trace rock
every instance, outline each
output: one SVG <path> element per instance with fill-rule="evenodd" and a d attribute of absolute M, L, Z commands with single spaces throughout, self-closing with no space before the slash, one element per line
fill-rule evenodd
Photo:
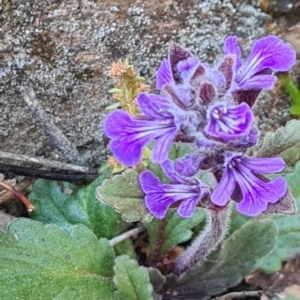
<path fill-rule="evenodd" d="M 105 0 L 101 1 L 91 0 L 2 0 L 0 7 L 0 149 L 4 151 L 33 155 L 37 153 L 56 159 L 62 159 L 57 150 L 51 148 L 45 136 L 18 93 L 18 86 L 31 85 L 46 112 L 51 115 L 55 123 L 76 146 L 91 166 L 97 165 L 106 160 L 108 152 L 107 146 L 108 142 L 103 136 L 101 122 L 106 113 L 104 109 L 113 99 L 106 93 L 112 86 L 112 82 L 107 75 L 108 67 L 119 58 L 128 58 L 153 87 L 155 74 L 161 60 L 167 53 L 168 43 L 173 40 L 187 47 L 202 59 L 211 62 L 221 53 L 224 36 L 235 33 L 248 48 L 255 39 L 266 34 L 265 25 L 268 15 L 260 11 L 256 0 L 243 1 L 195 0 L 186 1 L 174 0 L 161 1 L 157 0 Z"/>
<path fill-rule="evenodd" d="M 300 58 L 300 22 L 295 25 L 287 29 L 284 35 L 283 34 L 283 39 L 284 39 L 290 43 L 291 43 L 297 53 L 298 58 Z"/>

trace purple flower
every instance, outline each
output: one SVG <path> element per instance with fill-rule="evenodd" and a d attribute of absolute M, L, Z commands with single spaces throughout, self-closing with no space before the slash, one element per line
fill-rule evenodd
<path fill-rule="evenodd" d="M 268 36 L 260 39 L 255 42 L 249 55 L 243 63 L 241 59 L 241 51 L 238 42 L 238 38 L 235 36 L 230 36 L 225 40 L 224 51 L 225 55 L 230 54 L 236 55 L 236 74 L 235 81 L 238 85 L 237 90 L 260 89 L 269 89 L 273 87 L 276 81 L 276 77 L 265 73 L 267 70 L 278 71 L 287 71 L 295 64 L 296 54 L 291 48 L 282 42 L 282 40 L 275 36 Z"/>
<path fill-rule="evenodd" d="M 174 167 L 175 171 L 183 176 L 188 177 L 194 176 L 199 171 L 200 167 L 201 164 L 205 156 L 197 153 L 191 153 L 193 154 L 188 154 L 181 158 L 177 159 L 174 163 Z"/>
<path fill-rule="evenodd" d="M 168 59 L 163 59 L 163 60 L 156 74 L 156 88 L 159 90 L 161 90 L 165 84 L 169 84 L 173 83 L 173 76 L 170 64 Z"/>
<path fill-rule="evenodd" d="M 226 205 L 233 193 L 237 185 L 238 185 L 242 195 L 242 200 L 236 205 L 236 209 L 243 214 L 254 217 L 262 213 L 267 209 L 268 203 L 276 203 L 279 199 L 285 195 L 287 188 L 287 184 L 284 178 L 279 177 L 272 181 L 263 180 L 263 176 L 259 174 L 266 174 L 283 171 L 285 164 L 281 158 L 249 158 L 245 157 L 240 154 L 233 154 L 229 157 L 225 158 L 225 169 L 221 180 L 211 196 L 211 201 L 215 204 L 221 206 Z"/>
<path fill-rule="evenodd" d="M 253 122 L 253 117 L 252 112 L 248 105 L 245 103 L 235 106 L 226 106 L 226 104 L 220 102 L 216 104 L 208 107 L 207 114 L 208 124 L 206 127 L 206 131 L 210 136 L 227 140 L 233 140 L 241 137 L 248 133 L 251 126 Z"/>
<path fill-rule="evenodd" d="M 197 204 L 205 194 L 207 194 L 208 189 L 200 180 L 195 177 L 186 177 L 181 175 L 175 171 L 173 161 L 167 160 L 162 165 L 163 170 L 172 182 L 173 183 L 162 183 L 151 171 L 145 171 L 140 174 L 140 183 L 143 190 L 146 195 L 145 200 L 146 205 L 149 210 L 156 218 L 160 219 L 164 218 L 169 207 L 176 202 L 180 202 L 177 213 L 183 217 L 191 217 Z"/>
<path fill-rule="evenodd" d="M 116 110 L 110 113 L 104 121 L 104 133 L 111 139 L 110 148 L 119 162 L 127 166 L 132 166 L 138 163 L 142 156 L 142 150 L 144 146 L 152 140 L 156 139 L 152 154 L 152 161 L 160 163 L 167 159 L 171 144 L 178 130 L 178 128 L 174 121 L 174 115 L 170 112 L 175 104 L 170 103 L 169 99 L 163 96 L 152 94 L 140 93 L 137 99 L 137 101 L 140 111 L 144 113 L 144 116 L 137 117 L 133 117 L 129 114 L 121 110 Z"/>
<path fill-rule="evenodd" d="M 255 146 L 257 143 L 259 135 L 259 131 L 254 127 L 252 127 L 248 133 L 246 135 L 239 139 L 235 141 L 232 141 L 232 143 L 230 146 L 237 150 L 244 150 L 251 147 Z"/>
<path fill-rule="evenodd" d="M 161 64 L 156 74 L 156 89 L 162 90 L 165 84 L 180 84 L 186 82 L 190 79 L 191 74 L 198 64 L 198 60 L 186 49 L 179 45 L 175 43 L 171 43 L 169 49 L 169 54 L 168 59 L 164 59 Z"/>

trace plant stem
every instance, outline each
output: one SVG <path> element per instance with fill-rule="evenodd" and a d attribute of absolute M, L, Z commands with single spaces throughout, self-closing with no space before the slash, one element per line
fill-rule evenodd
<path fill-rule="evenodd" d="M 115 237 L 109 241 L 110 245 L 113 246 L 132 236 L 133 236 L 145 230 L 145 228 L 143 227 L 138 227 L 123 233 L 120 235 Z"/>
<path fill-rule="evenodd" d="M 201 233 L 187 250 L 181 254 L 175 262 L 173 272 L 178 275 L 182 274 L 184 272 L 188 269 L 192 268 L 198 264 L 202 263 L 208 256 L 222 241 L 227 233 L 228 227 L 230 220 L 230 214 L 231 210 L 228 204 L 227 206 L 222 209 L 218 211 L 214 211 L 209 209 L 206 210 L 207 214 L 207 221 L 205 229 Z"/>
<path fill-rule="evenodd" d="M 164 237 L 163 235 L 164 229 L 166 225 L 166 219 L 163 219 L 159 221 L 158 231 L 157 238 L 155 242 L 155 246 L 153 250 L 153 252 L 150 259 L 149 260 L 152 265 L 156 265 L 156 263 L 160 261 L 160 257 L 161 249 L 163 243 Z"/>
<path fill-rule="evenodd" d="M 214 298 L 213 300 L 230 300 L 236 298 L 260 297 L 262 295 L 262 291 L 260 290 L 258 291 L 248 291 L 232 292 L 222 296 Z"/>
<path fill-rule="evenodd" d="M 7 185 L 2 182 L 0 182 L 0 186 L 2 186 L 9 191 L 14 194 L 17 198 L 21 200 L 26 207 L 28 213 L 32 213 L 34 211 L 34 207 L 28 198 L 27 199 L 24 195 L 17 191 L 13 188 L 8 185 Z"/>

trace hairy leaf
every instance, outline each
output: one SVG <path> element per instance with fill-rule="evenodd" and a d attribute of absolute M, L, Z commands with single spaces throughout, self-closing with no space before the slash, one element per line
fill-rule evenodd
<path fill-rule="evenodd" d="M 262 259 L 259 268 L 263 271 L 268 273 L 272 273 L 276 272 L 281 269 L 283 262 L 295 257 L 295 256 L 300 254 L 300 183 L 300 162 L 298 162 L 294 173 L 286 175 L 285 177 L 291 189 L 292 193 L 296 199 L 296 202 L 298 209 L 296 214 L 292 216 L 271 216 L 278 228 L 278 237 L 276 245 L 272 252 Z"/>
<path fill-rule="evenodd" d="M 148 269 L 150 280 L 151 284 L 152 283 L 154 290 L 154 291 L 159 292 L 161 289 L 166 280 L 165 278 L 160 272 L 157 268 L 151 268 L 153 267 L 149 268 Z"/>
<path fill-rule="evenodd" d="M 122 218 L 127 222 L 131 222 L 138 221 L 148 222 L 152 219 L 152 215 L 148 211 L 145 205 L 144 200 L 144 194 L 140 186 L 139 181 L 139 175 L 134 170 L 129 169 L 120 174 L 115 176 L 110 179 L 103 181 L 102 185 L 97 188 L 96 193 L 96 197 L 102 202 L 114 208 L 114 209 L 122 214 Z"/>
<path fill-rule="evenodd" d="M 182 277 L 178 278 L 173 275 L 169 276 L 162 290 L 163 298 L 165 299 L 200 300 L 209 299 L 213 295 L 226 291 L 227 288 L 234 286 L 240 282 L 244 276 L 252 272 L 256 267 L 260 259 L 272 250 L 275 244 L 277 232 L 275 224 L 270 220 L 256 220 L 254 219 L 249 221 L 236 231 L 225 241 L 219 254 L 216 260 L 212 261 L 207 261 L 201 265 L 185 273 Z"/>
<path fill-rule="evenodd" d="M 153 292 L 152 294 L 153 300 L 162 300 L 162 296 L 160 293 L 160 291 L 162 287 L 165 282 L 166 281 L 165 276 L 163 276 L 157 268 L 153 268 L 151 267 L 149 268 L 148 269 L 149 275 L 151 284 L 153 285 Z"/>
<path fill-rule="evenodd" d="M 115 294 L 115 299 L 122 300 L 151 300 L 152 296 L 153 288 L 150 282 L 148 271 L 145 267 L 139 266 L 137 262 L 131 259 L 127 256 L 123 255 L 116 258 L 115 263 L 114 269 L 115 275 L 113 279 L 114 283 L 118 290 Z"/>
<path fill-rule="evenodd" d="M 261 261 L 258 267 L 261 270 L 267 273 L 274 273 L 280 270 L 282 266 L 282 263 L 294 257 L 300 253 L 300 183 L 300 162 L 297 162 L 295 172 L 288 174 L 283 174 L 287 181 L 293 195 L 296 199 L 296 206 L 298 207 L 295 215 L 261 215 L 260 218 L 270 219 L 274 221 L 278 229 L 278 236 L 276 244 L 273 250 L 265 257 Z M 232 214 L 232 220 L 229 233 L 231 234 L 241 227 L 249 218 L 241 215 L 234 210 Z"/>
<path fill-rule="evenodd" d="M 73 226 L 72 225 L 80 223 L 88 227 L 99 237 L 111 238 L 123 232 L 128 226 L 122 219 L 120 214 L 114 211 L 112 208 L 97 201 L 95 194 L 96 189 L 104 179 L 109 177 L 111 169 L 107 169 L 100 177 L 90 184 L 86 186 L 78 186 L 65 182 L 59 183 L 55 181 L 43 180 L 39 179 L 35 183 L 29 197 L 35 207 L 35 211 L 30 217 L 34 219 L 46 223 L 52 223 L 57 225 L 68 232 Z"/>
<path fill-rule="evenodd" d="M 73 226 L 68 233 L 54 225 L 44 224 L 28 219 L 18 219 L 9 225 L 8 234 L 0 233 L 0 299 L 28 299 L 33 300 L 44 299 L 70 300 L 99 299 L 113 299 L 114 287 L 112 279 L 113 275 L 114 253 L 107 239 L 98 239 L 88 228 L 82 225 Z"/>
<path fill-rule="evenodd" d="M 273 133 L 268 133 L 266 134 L 261 147 L 257 152 L 257 156 L 262 157 L 269 157 L 280 156 L 284 159 L 286 163 L 289 168 L 293 168 L 295 166 L 296 162 L 300 160 L 300 120 L 292 120 L 287 122 L 285 126 L 278 129 Z"/>
<path fill-rule="evenodd" d="M 150 259 L 155 262 L 161 260 L 167 253 L 170 248 L 176 245 L 184 242 L 190 239 L 193 233 L 191 229 L 192 229 L 198 224 L 205 219 L 205 214 L 204 210 L 197 208 L 191 218 L 183 218 L 178 215 L 175 209 L 169 209 L 166 217 L 162 220 L 154 219 L 149 223 L 145 225 L 147 229 L 149 234 L 150 244 Z"/>

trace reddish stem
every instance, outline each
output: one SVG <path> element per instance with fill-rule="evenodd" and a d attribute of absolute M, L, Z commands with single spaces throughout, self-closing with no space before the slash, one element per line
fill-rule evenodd
<path fill-rule="evenodd" d="M 156 265 L 160 260 L 161 249 L 164 239 L 163 233 L 166 225 L 166 220 L 164 219 L 159 222 L 159 224 L 158 233 L 154 249 L 150 260 L 152 264 Z"/>
<path fill-rule="evenodd" d="M 27 197 L 26 197 L 21 193 L 16 190 L 10 186 L 1 182 L 0 181 L 0 186 L 4 187 L 7 190 L 14 194 L 19 200 L 23 202 L 23 203 L 26 207 L 28 213 L 32 213 L 34 210 L 35 209 L 33 205 Z"/>

